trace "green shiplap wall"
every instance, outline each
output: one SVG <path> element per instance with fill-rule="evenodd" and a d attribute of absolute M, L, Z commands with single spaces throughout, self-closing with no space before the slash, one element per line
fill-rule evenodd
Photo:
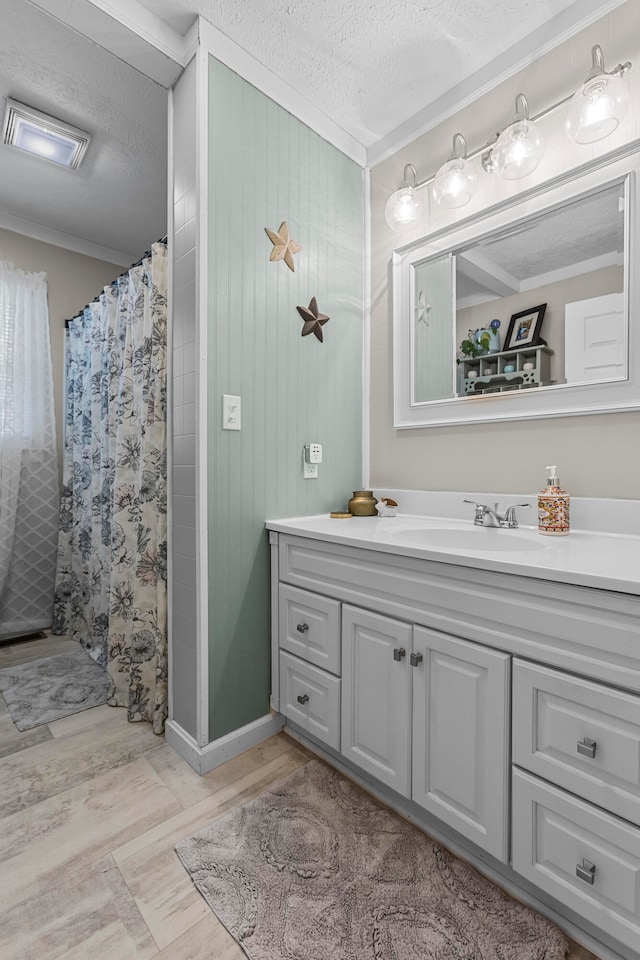
<path fill-rule="evenodd" d="M 266 518 L 311 514 L 342 507 L 361 483 L 362 403 L 363 253 L 364 240 L 363 173 L 361 168 L 270 99 L 212 57 L 209 62 L 209 225 L 208 386 L 210 741 L 267 714 L 270 685 L 270 614 L 268 537 L 263 527 Z M 263 228 L 277 230 L 284 219 L 303 250 L 295 256 L 295 274 L 282 262 L 269 262 L 272 245 Z M 295 305 L 308 305 L 312 295 L 331 320 L 323 327 L 323 344 L 312 335 L 301 338 L 302 323 Z M 308 441 L 322 443 L 324 456 L 317 481 L 302 479 L 302 447 Z M 222 394 L 242 397 L 242 431 L 222 431 Z"/>

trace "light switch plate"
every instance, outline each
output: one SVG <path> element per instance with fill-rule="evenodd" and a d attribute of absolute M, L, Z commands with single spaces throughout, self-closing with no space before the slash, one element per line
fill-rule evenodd
<path fill-rule="evenodd" d="M 240 396 L 223 395 L 222 414 L 222 430 L 232 430 L 241 431 L 241 400 Z"/>

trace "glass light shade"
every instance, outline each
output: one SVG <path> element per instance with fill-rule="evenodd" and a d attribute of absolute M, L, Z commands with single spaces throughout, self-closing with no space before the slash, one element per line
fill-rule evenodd
<path fill-rule="evenodd" d="M 538 126 L 530 120 L 524 119 L 517 119 L 508 127 L 501 134 L 492 152 L 492 160 L 504 179 L 511 180 L 519 179 L 532 173 L 537 167 L 544 152 L 544 139 Z"/>
<path fill-rule="evenodd" d="M 417 225 L 423 215 L 424 205 L 421 197 L 412 186 L 404 185 L 389 197 L 385 207 L 385 217 L 389 226 L 396 231 L 410 230 Z"/>
<path fill-rule="evenodd" d="M 628 86 L 624 79 L 616 75 L 603 73 L 586 81 L 570 102 L 565 123 L 565 128 L 570 138 L 578 144 L 591 143 L 607 137 L 616 129 L 626 110 L 629 98 Z"/>
<path fill-rule="evenodd" d="M 432 190 L 434 199 L 440 206 L 451 209 L 463 206 L 469 202 L 475 191 L 477 181 L 476 174 L 471 163 L 462 158 L 454 158 L 443 164 L 437 172 L 433 183 Z"/>

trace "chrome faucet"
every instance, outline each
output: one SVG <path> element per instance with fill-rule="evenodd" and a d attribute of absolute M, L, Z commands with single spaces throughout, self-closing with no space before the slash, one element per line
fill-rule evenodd
<path fill-rule="evenodd" d="M 488 526 L 513 529 L 519 528 L 516 513 L 516 507 L 528 508 L 531 504 L 514 504 L 508 507 L 502 515 L 499 511 L 499 503 L 495 502 L 493 507 L 473 501 L 464 499 L 464 503 L 469 503 L 475 506 L 474 524 L 480 526 Z"/>

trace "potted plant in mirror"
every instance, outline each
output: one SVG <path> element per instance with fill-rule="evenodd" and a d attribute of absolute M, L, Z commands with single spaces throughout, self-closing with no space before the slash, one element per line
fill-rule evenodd
<path fill-rule="evenodd" d="M 458 365 L 465 360 L 474 359 L 488 354 L 491 341 L 491 334 L 490 330 L 484 329 L 477 330 L 468 332 L 468 337 L 462 340 L 459 346 L 460 355 L 456 361 Z"/>

